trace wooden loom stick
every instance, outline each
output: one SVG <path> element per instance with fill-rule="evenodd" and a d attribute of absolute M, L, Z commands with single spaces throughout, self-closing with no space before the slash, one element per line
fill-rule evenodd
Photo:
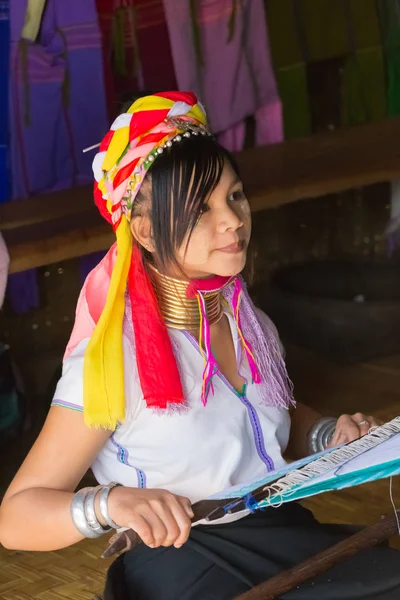
<path fill-rule="evenodd" d="M 117 532 L 110 538 L 108 546 L 102 555 L 102 558 L 108 558 L 118 553 L 129 551 L 142 541 L 138 534 L 133 529 L 128 529 L 121 532 Z M 205 518 L 222 504 L 228 502 L 225 500 L 201 500 L 193 505 L 192 508 L 194 515 L 192 522 Z"/>
<path fill-rule="evenodd" d="M 228 499 L 212 500 L 200 500 L 191 506 L 195 516 L 191 519 L 193 523 L 205 519 L 212 521 L 222 517 L 226 514 L 231 514 L 247 508 L 245 504 L 246 494 L 245 496 Z M 108 558 L 116 554 L 125 552 L 130 550 L 143 541 L 133 529 L 128 529 L 121 532 L 117 532 L 110 538 L 108 547 L 101 556 L 103 558 Z M 255 502 L 260 501 L 265 498 L 265 493 L 263 493 L 268 485 L 264 484 L 254 490 L 251 494 Z M 269 486 L 279 480 L 278 478 L 268 483 Z M 228 506 L 236 505 L 230 510 L 224 510 Z"/>
<path fill-rule="evenodd" d="M 297 587 L 306 581 L 328 570 L 339 563 L 362 550 L 370 548 L 383 542 L 398 533 L 398 523 L 396 515 L 391 515 L 373 525 L 368 527 L 333 546 L 306 560 L 298 565 L 279 574 L 262 583 L 243 594 L 235 598 L 235 600 L 276 600 L 283 594 Z M 400 518 L 400 510 L 396 513 Z"/>

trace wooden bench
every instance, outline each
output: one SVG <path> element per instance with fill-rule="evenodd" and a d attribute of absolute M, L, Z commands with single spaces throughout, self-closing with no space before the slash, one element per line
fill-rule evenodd
<path fill-rule="evenodd" d="M 301 139 L 286 141 L 280 144 L 246 150 L 237 154 L 237 158 L 253 212 L 259 211 L 307 198 L 312 198 L 394 179 L 400 177 L 400 118 L 393 118 L 377 123 L 342 129 Z M 114 237 L 110 227 L 102 220 L 93 204 L 91 186 L 84 186 L 0 205 L 0 225 L 10 253 L 10 272 L 13 273 L 106 249 L 113 243 Z"/>

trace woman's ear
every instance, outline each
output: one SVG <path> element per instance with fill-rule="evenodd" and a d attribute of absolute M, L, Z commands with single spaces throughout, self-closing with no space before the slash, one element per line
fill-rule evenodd
<path fill-rule="evenodd" d="M 149 252 L 155 252 L 153 241 L 152 234 L 151 222 L 148 216 L 137 215 L 131 219 L 130 227 L 133 236 L 139 244 Z"/>

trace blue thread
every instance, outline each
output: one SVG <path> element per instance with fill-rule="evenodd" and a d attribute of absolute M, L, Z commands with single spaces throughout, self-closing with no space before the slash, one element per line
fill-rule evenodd
<path fill-rule="evenodd" d="M 230 509 L 235 508 L 241 501 L 242 500 L 238 501 L 237 500 L 229 504 L 225 505 L 222 507 L 226 514 L 227 513 L 228 513 Z"/>
<path fill-rule="evenodd" d="M 118 449 L 117 456 L 117 460 L 123 464 L 135 470 L 137 475 L 138 485 L 139 488 L 146 488 L 146 477 L 145 473 L 141 470 L 135 467 L 129 463 L 129 454 L 128 450 L 116 442 L 114 438 L 114 433 L 110 438 L 113 445 Z"/>
<path fill-rule="evenodd" d="M 267 466 L 268 471 L 273 471 L 275 467 L 272 459 L 267 453 L 265 449 L 261 426 L 259 422 L 258 416 L 254 408 L 245 395 L 241 396 L 238 396 L 241 401 L 247 408 L 256 442 L 257 449 L 260 457 Z"/>
<path fill-rule="evenodd" d="M 253 513 L 257 510 L 259 509 L 259 505 L 257 501 L 255 499 L 252 493 L 250 493 L 245 496 L 244 501 L 246 509 L 250 510 Z"/>

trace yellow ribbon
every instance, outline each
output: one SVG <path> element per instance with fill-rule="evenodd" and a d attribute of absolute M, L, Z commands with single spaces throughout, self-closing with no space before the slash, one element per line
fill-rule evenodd
<path fill-rule="evenodd" d="M 123 337 L 123 322 L 125 310 L 125 296 L 132 252 L 132 237 L 128 222 L 124 215 L 116 233 L 117 239 L 117 257 L 113 270 L 105 306 L 86 350 L 84 364 L 84 421 L 90 427 L 95 426 L 114 430 L 119 421 L 123 421 L 125 414 Z"/>

